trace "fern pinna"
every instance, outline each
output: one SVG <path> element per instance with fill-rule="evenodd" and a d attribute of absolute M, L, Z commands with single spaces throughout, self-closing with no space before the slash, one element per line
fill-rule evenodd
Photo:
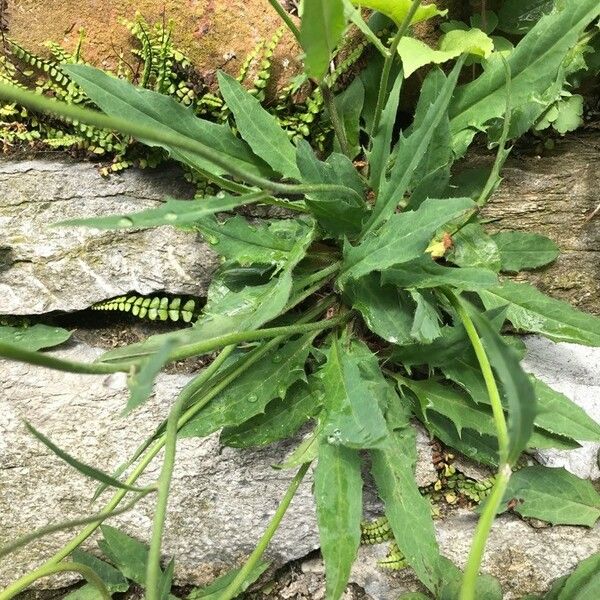
<path fill-rule="evenodd" d="M 134 295 L 132 294 L 113 298 L 92 305 L 91 309 L 97 311 L 117 311 L 131 314 L 135 317 L 142 319 L 146 318 L 155 321 L 166 321 L 190 323 L 198 316 L 200 309 L 200 304 L 198 300 L 190 297 L 148 296 Z"/>

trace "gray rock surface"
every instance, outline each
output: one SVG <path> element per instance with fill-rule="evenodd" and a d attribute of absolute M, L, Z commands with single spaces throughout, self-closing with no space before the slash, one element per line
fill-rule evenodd
<path fill-rule="evenodd" d="M 526 370 L 540 378 L 553 388 L 567 396 L 584 409 L 591 417 L 600 422 L 600 348 L 592 348 L 564 343 L 554 343 L 538 336 L 527 336 L 526 341 L 528 353 L 523 365 Z M 552 467 L 563 467 L 579 477 L 595 480 L 600 479 L 600 470 L 598 466 L 598 453 L 600 449 L 600 443 L 582 442 L 582 447 L 573 451 L 559 450 L 550 450 L 538 451 L 535 456 L 542 464 Z"/>
<path fill-rule="evenodd" d="M 83 309 L 98 301 L 132 291 L 147 294 L 160 290 L 200 296 L 204 294 L 217 263 L 214 253 L 193 234 L 167 227 L 145 230 L 102 231 L 88 228 L 52 228 L 48 226 L 64 219 L 132 212 L 158 206 L 165 197 L 189 198 L 192 192 L 178 170 L 142 171 L 130 170 L 104 180 L 90 163 L 31 160 L 18 162 L 3 160 L 0 164 L 0 295 L 2 299 L 2 314 L 37 314 L 55 310 L 68 311 Z"/>

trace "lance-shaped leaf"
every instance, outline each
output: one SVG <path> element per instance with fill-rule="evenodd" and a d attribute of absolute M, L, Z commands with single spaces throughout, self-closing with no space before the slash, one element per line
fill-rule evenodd
<path fill-rule="evenodd" d="M 289 388 L 297 381 L 305 379 L 305 363 L 312 346 L 316 334 L 311 334 L 285 344 L 268 354 L 243 373 L 231 384 L 193 417 L 179 432 L 180 437 L 204 437 L 224 427 L 237 426 L 257 415 L 264 413 L 266 407 L 273 399 L 284 398 Z"/>
<path fill-rule="evenodd" d="M 432 140 L 437 128 L 444 117 L 464 61 L 461 57 L 447 79 L 435 101 L 429 108 L 425 117 L 419 127 L 415 128 L 407 138 L 402 137 L 395 152 L 395 160 L 389 179 L 383 180 L 373 213 L 367 225 L 371 231 L 380 224 L 387 221 L 401 202 L 410 186 L 414 172 L 421 162 Z"/>
<path fill-rule="evenodd" d="M 266 407 L 264 413 L 258 415 L 235 427 L 228 427 L 223 430 L 220 438 L 222 443 L 227 446 L 239 448 L 258 447 L 267 445 L 292 436 L 310 419 L 319 411 L 322 400 L 306 383 L 299 381 L 288 390 L 284 398 L 272 400 Z"/>
<path fill-rule="evenodd" d="M 96 468 L 86 464 L 73 457 L 57 446 L 48 438 L 31 425 L 29 422 L 25 421 L 24 423 L 29 432 L 61 459 L 84 475 L 90 478 L 112 487 L 132 491 L 140 492 L 144 491 L 142 488 L 131 486 L 121 482 L 110 475 Z"/>
<path fill-rule="evenodd" d="M 319 192 L 311 193 L 306 196 L 306 203 L 311 209 L 314 216 L 330 236 L 337 237 L 349 236 L 354 237 L 359 233 L 368 215 L 368 208 L 363 199 L 366 191 L 364 183 L 350 160 L 342 154 L 332 153 L 325 162 L 318 160 L 310 146 L 306 141 L 302 140 L 298 142 L 297 155 L 297 161 L 302 177 L 303 182 L 309 184 L 335 184 L 344 186 L 348 188 L 348 193 L 332 192 Z"/>
<path fill-rule="evenodd" d="M 218 74 L 219 88 L 227 106 L 232 112 L 235 118 L 236 126 L 241 136 L 248 144 L 257 156 L 261 158 L 277 172 L 287 178 L 299 179 L 300 174 L 296 165 L 295 148 L 285 131 L 281 127 L 276 118 L 264 109 L 258 99 L 248 93 L 238 81 L 220 70 Z"/>
<path fill-rule="evenodd" d="M 208 197 L 201 200 L 182 200 L 168 199 L 158 207 L 144 210 L 139 212 L 119 215 L 110 215 L 101 217 L 79 218 L 71 219 L 57 223 L 58 226 L 82 226 L 100 229 L 113 229 L 148 228 L 166 225 L 192 225 L 208 215 L 229 210 L 250 203 L 254 203 L 258 200 L 255 194 L 243 196 Z"/>
<path fill-rule="evenodd" d="M 390 285 L 381 285 L 379 273 L 372 273 L 355 281 L 350 281 L 343 291 L 348 302 L 361 313 L 369 329 L 387 341 L 396 344 L 407 344 L 414 341 L 411 334 L 415 311 L 415 305 L 409 293 Z"/>
<path fill-rule="evenodd" d="M 30 327 L 0 326 L 0 342 L 9 344 L 26 350 L 35 351 L 52 347 L 62 344 L 71 337 L 71 332 L 58 327 L 53 327 L 42 324 L 36 324 Z"/>
<path fill-rule="evenodd" d="M 341 38 L 346 26 L 346 22 L 342 0 L 304 0 L 302 20 L 300 34 L 300 40 L 305 52 L 305 70 L 308 76 L 320 80 L 326 73 L 333 52 Z"/>
<path fill-rule="evenodd" d="M 234 262 L 242 266 L 246 266 L 254 264 L 267 264 L 282 265 L 286 264 L 298 240 L 306 236 L 310 231 L 310 226 L 305 220 L 295 219 L 262 220 L 257 223 L 251 223 L 244 217 L 239 214 L 222 222 L 217 221 L 216 217 L 207 217 L 197 222 L 195 226 L 218 254 L 229 262 Z"/>
<path fill-rule="evenodd" d="M 592 527 L 600 516 L 600 495 L 595 489 L 591 482 L 579 478 L 562 468 L 552 468 L 536 465 L 521 469 L 512 476 L 505 494 L 500 512 L 507 510 L 507 503 L 514 499 L 514 510 L 525 517 L 531 517 L 547 521 L 555 525 L 580 525 Z"/>
<path fill-rule="evenodd" d="M 387 429 L 371 377 L 360 368 L 364 360 L 365 345 L 358 342 L 350 343 L 345 337 L 340 340 L 334 335 L 327 353 L 327 362 L 319 371 L 323 386 L 324 396 L 323 402 L 324 412 L 323 418 L 324 424 L 323 436 L 330 443 L 358 449 L 379 447 L 386 442 Z"/>
<path fill-rule="evenodd" d="M 358 451 L 338 445 L 322 442 L 319 447 L 318 462 L 314 475 L 314 492 L 321 548 L 325 565 L 326 581 L 326 600 L 337 600 L 342 597 L 348 582 L 352 565 L 355 559 L 360 543 L 360 524 L 362 516 L 362 490 L 361 467 Z"/>
<path fill-rule="evenodd" d="M 359 78 L 355 78 L 352 82 L 346 89 L 334 98 L 335 105 L 341 122 L 344 129 L 349 151 L 349 158 L 354 159 L 359 152 L 361 147 L 359 138 L 361 129 L 360 126 L 360 119 L 364 103 L 365 93 L 364 86 Z M 334 139 L 334 152 L 341 152 L 342 150 L 337 135 Z"/>
<path fill-rule="evenodd" d="M 61 67 L 73 81 L 79 85 L 90 99 L 107 115 L 121 118 L 162 131 L 198 141 L 211 148 L 217 156 L 246 171 L 255 175 L 270 176 L 272 172 L 268 165 L 254 155 L 246 143 L 235 136 L 228 125 L 219 125 L 197 118 L 191 109 L 185 107 L 170 96 L 133 86 L 128 82 L 86 65 L 65 65 Z M 166 146 L 162 146 L 173 158 L 190 166 L 219 175 L 226 174 L 223 169 L 191 152 L 181 150 Z M 157 145 L 147 140 L 139 140 L 150 145 Z"/>
<path fill-rule="evenodd" d="M 415 470 L 417 458 L 415 431 L 409 423 L 410 413 L 401 399 L 394 393 L 394 401 L 389 404 L 386 418 L 390 426 L 389 445 L 385 448 L 370 451 L 372 459 L 372 471 L 379 495 L 385 504 L 385 511 L 399 548 L 421 581 L 432 592 L 437 591 L 442 580 L 439 549 L 436 539 L 429 501 L 421 494 L 415 481 Z"/>
<path fill-rule="evenodd" d="M 440 265 L 429 256 L 422 256 L 407 263 L 397 265 L 386 270 L 382 276 L 382 281 L 404 288 L 432 288 L 444 286 L 451 286 L 455 288 L 470 291 L 492 287 L 498 284 L 498 277 L 492 270 L 477 268 L 453 268 Z"/>
<path fill-rule="evenodd" d="M 600 15 L 600 4 L 595 0 L 579 0 L 560 3 L 561 9 L 539 19 L 536 25 L 520 42 L 507 59 L 511 74 L 511 100 L 519 130 L 513 133 L 518 134 L 527 130 L 547 107 L 559 94 L 566 76 L 561 66 L 568 52 L 575 46 L 580 35 L 589 24 Z M 503 60 L 492 60 L 488 65 L 483 74 L 473 82 L 457 88 L 450 107 L 451 129 L 454 139 L 454 149 L 457 156 L 462 156 L 475 135 L 494 119 L 503 117 L 506 106 L 506 74 Z"/>
<path fill-rule="evenodd" d="M 381 116 L 378 128 L 374 133 L 372 141 L 372 150 L 367 154 L 369 162 L 369 181 L 372 188 L 377 194 L 384 180 L 386 169 L 391 152 L 391 145 L 394 129 L 398 114 L 400 93 L 404 79 L 404 75 L 401 71 L 396 78 L 393 86 L 388 96 L 383 110 Z"/>
<path fill-rule="evenodd" d="M 546 265 L 556 260 L 560 252 L 558 246 L 550 239 L 545 236 L 527 232 L 512 231 L 497 233 L 491 236 L 498 247 L 501 258 L 501 271 L 517 273 L 522 270 L 535 269 Z"/>
<path fill-rule="evenodd" d="M 411 329 L 411 337 L 421 344 L 429 344 L 442 335 L 441 324 L 442 320 L 434 295 L 430 292 L 419 292 L 415 290 L 410 290 L 410 294 L 416 304 L 416 308 L 413 323 Z"/>
<path fill-rule="evenodd" d="M 340 283 L 353 279 L 357 279 L 374 271 L 384 271 L 390 267 L 411 261 L 423 254 L 438 229 L 451 221 L 467 214 L 474 206 L 473 201 L 467 198 L 453 198 L 445 200 L 430 199 L 422 203 L 417 210 L 392 215 L 375 233 L 370 233 L 357 247 L 346 243 L 344 247 L 344 265 Z"/>
<path fill-rule="evenodd" d="M 148 557 L 148 547 L 144 544 L 115 528 L 108 525 L 101 525 L 103 539 L 98 542 L 98 544 L 103 553 L 119 570 L 126 578 L 131 580 L 140 585 L 144 585 L 146 578 L 146 565 Z"/>
<path fill-rule="evenodd" d="M 469 223 L 452 236 L 453 246 L 446 258 L 451 262 L 463 268 L 470 267 L 478 267 L 498 272 L 501 268 L 501 258 L 499 250 L 492 237 L 486 234 L 482 226 L 478 223 Z"/>
<path fill-rule="evenodd" d="M 492 366 L 502 386 L 508 404 L 508 423 L 509 443 L 508 460 L 510 464 L 514 464 L 529 442 L 533 430 L 535 417 L 537 413 L 535 392 L 532 384 L 520 365 L 518 357 L 503 340 L 486 317 L 473 310 L 472 317 L 480 336 L 485 338 L 485 348 Z"/>
<path fill-rule="evenodd" d="M 516 329 L 538 333 L 556 342 L 568 342 L 592 346 L 600 346 L 600 318 L 579 311 L 566 302 L 550 298 L 531 285 L 526 283 L 505 282 L 502 286 L 478 292 L 486 308 L 492 308 L 507 305 L 507 317 Z"/>
<path fill-rule="evenodd" d="M 589 600 L 595 598 L 600 587 L 600 553 L 596 553 L 579 563 L 574 571 L 569 575 L 558 579 L 543 600 Z"/>

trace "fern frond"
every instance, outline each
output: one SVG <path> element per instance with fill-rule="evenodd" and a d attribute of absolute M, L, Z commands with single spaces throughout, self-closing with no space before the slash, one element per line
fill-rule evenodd
<path fill-rule="evenodd" d="M 153 320 L 168 321 L 190 323 L 198 313 L 198 303 L 196 299 L 190 298 L 159 296 L 147 296 L 129 295 L 118 297 L 95 304 L 90 309 L 98 311 L 116 311 L 128 313 L 141 319 L 147 318 Z"/>

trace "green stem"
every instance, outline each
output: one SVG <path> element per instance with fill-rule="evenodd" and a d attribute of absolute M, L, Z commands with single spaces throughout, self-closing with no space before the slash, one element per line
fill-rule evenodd
<path fill-rule="evenodd" d="M 80 518 L 49 525 L 38 529 L 28 534 L 1 548 L 0 549 L 0 559 L 37 539 L 64 530 L 94 522 L 100 523 L 108 519 L 125 513 L 132 509 L 140 500 L 150 493 L 157 490 L 154 488 L 148 488 L 138 495 L 130 502 L 121 508 L 113 511 L 99 513 Z"/>
<path fill-rule="evenodd" d="M 226 347 L 212 363 L 194 380 L 193 384 L 184 388 L 171 410 L 168 418 L 165 437 L 165 450 L 163 463 L 158 482 L 158 496 L 155 509 L 153 529 L 147 564 L 146 579 L 146 599 L 151 600 L 161 600 L 161 573 L 160 563 L 162 538 L 166 516 L 170 487 L 175 460 L 177 436 L 180 416 L 183 409 L 195 392 L 213 376 L 235 349 L 235 344 Z"/>
<path fill-rule="evenodd" d="M 285 495 L 279 505 L 274 516 L 265 530 L 256 547 L 242 568 L 230 584 L 219 598 L 219 600 L 230 600 L 235 597 L 246 580 L 258 563 L 278 528 L 289 506 L 310 466 L 311 463 L 306 463 L 302 465 L 293 479 Z"/>
<path fill-rule="evenodd" d="M 284 7 L 276 0 L 269 0 L 269 2 L 274 9 L 275 10 L 299 43 L 301 45 L 301 40 L 300 31 L 296 25 L 291 18 L 290 14 L 286 11 Z"/>
<path fill-rule="evenodd" d="M 52 100 L 41 95 L 0 82 L 0 97 L 15 102 L 32 110 L 55 114 L 61 117 L 78 121 L 101 129 L 116 130 L 141 140 L 154 142 L 158 145 L 175 148 L 196 154 L 237 178 L 265 190 L 286 195 L 298 195 L 324 192 L 353 193 L 362 201 L 360 195 L 343 185 L 329 184 L 289 184 L 274 182 L 244 170 L 218 155 L 209 146 L 176 132 L 164 131 L 160 126 L 156 127 L 141 125 L 132 120 L 116 117 L 111 117 L 89 109 Z"/>
<path fill-rule="evenodd" d="M 377 102 L 374 115 L 370 138 L 370 146 L 379 127 L 382 113 L 388 93 L 389 79 L 400 41 L 406 34 L 411 24 L 413 18 L 421 4 L 421 0 L 413 0 L 412 4 L 409 10 L 401 24 L 391 44 L 389 54 L 385 59 L 380 82 Z"/>
<path fill-rule="evenodd" d="M 38 579 L 52 575 L 61 572 L 77 572 L 82 575 L 85 579 L 97 589 L 104 600 L 111 600 L 111 596 L 100 577 L 96 573 L 94 570 L 87 566 L 73 562 L 68 562 L 55 565 L 48 565 L 45 569 L 40 569 L 36 577 L 30 581 L 32 583 Z M 0 595 L 1 598 L 4 598 L 6 591 Z"/>
<path fill-rule="evenodd" d="M 487 181 L 477 201 L 478 206 L 482 206 L 486 203 L 493 192 L 495 187 L 500 179 L 500 171 L 510 151 L 506 153 L 506 146 L 510 132 L 512 116 L 512 95 L 511 86 L 512 78 L 510 66 L 506 59 L 501 55 L 506 75 L 506 104 L 503 128 L 496 155 L 495 161 Z"/>
<path fill-rule="evenodd" d="M 339 112 L 335 103 L 335 97 L 329 85 L 323 80 L 319 85 L 327 111 L 329 115 L 332 125 L 342 153 L 349 158 L 351 159 L 348 141 L 344 124 L 341 119 Z"/>
<path fill-rule="evenodd" d="M 457 313 L 463 324 L 476 355 L 480 369 L 482 373 L 491 404 L 497 435 L 499 454 L 499 470 L 491 493 L 485 504 L 476 529 L 464 574 L 459 600 L 475 600 L 477 580 L 487 541 L 492 525 L 505 493 L 511 474 L 511 468 L 508 461 L 509 453 L 509 438 L 508 429 L 499 391 L 495 379 L 492 368 L 478 333 L 467 311 L 458 297 L 449 290 L 443 290 L 445 295 Z"/>
<path fill-rule="evenodd" d="M 31 351 L 6 343 L 0 342 L 0 356 L 14 360 L 45 367 L 60 371 L 82 374 L 110 374 L 118 372 L 128 372 L 131 368 L 131 363 L 82 363 L 58 358 L 38 352 Z"/>

